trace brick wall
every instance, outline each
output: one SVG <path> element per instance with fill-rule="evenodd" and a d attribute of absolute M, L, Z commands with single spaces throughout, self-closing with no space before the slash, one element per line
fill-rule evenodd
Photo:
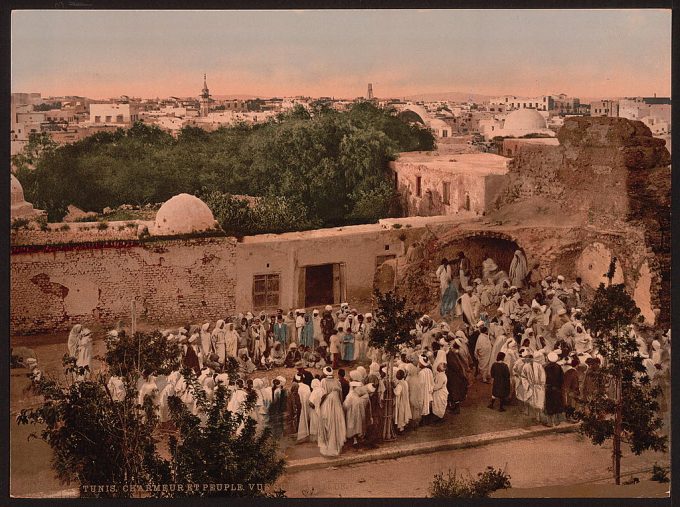
<path fill-rule="evenodd" d="M 191 239 L 160 241 L 114 248 L 94 247 L 80 249 L 64 247 L 52 252 L 39 251 L 13 254 L 11 258 L 11 332 L 18 334 L 64 330 L 79 322 L 110 324 L 121 318 L 129 320 L 131 300 L 136 300 L 138 317 L 150 322 L 196 322 L 224 317 L 235 310 L 235 258 L 236 244 L 234 238 Z"/>

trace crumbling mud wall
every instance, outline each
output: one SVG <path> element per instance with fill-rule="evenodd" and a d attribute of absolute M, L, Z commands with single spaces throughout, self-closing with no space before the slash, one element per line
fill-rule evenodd
<path fill-rule="evenodd" d="M 568 118 L 558 134 L 560 146 L 526 146 L 511 162 L 509 172 L 485 221 L 453 227 L 431 239 L 426 250 L 430 256 L 416 265 L 399 268 L 395 285 L 419 310 L 432 312 L 438 304 L 438 286 L 432 274 L 451 245 L 471 236 L 506 238 L 507 253 L 495 252 L 499 259 L 507 258 L 514 244 L 525 250 L 531 264 L 538 261 L 542 274 L 562 274 L 570 280 L 580 275 L 586 285 L 595 288 L 602 282 L 612 257 L 617 257 L 618 266 L 614 281 L 626 284 L 647 321 L 667 326 L 670 322 L 670 157 L 663 141 L 653 138 L 649 129 L 641 122 L 617 118 L 581 118 Z M 654 313 L 655 307 L 661 310 L 657 318 Z M 501 260 L 500 269 L 508 270 Z"/>
<path fill-rule="evenodd" d="M 235 240 L 231 238 L 205 238 L 196 239 L 157 241 L 146 243 L 135 242 L 92 245 L 78 244 L 51 246 L 47 253 L 41 245 L 17 247 L 11 258 L 11 318 L 11 334 L 24 334 L 64 330 L 76 323 L 95 321 L 104 324 L 110 324 L 121 318 L 130 319 L 131 301 L 136 300 L 138 317 L 153 322 L 193 321 L 199 318 L 215 319 L 222 318 L 235 309 Z"/>

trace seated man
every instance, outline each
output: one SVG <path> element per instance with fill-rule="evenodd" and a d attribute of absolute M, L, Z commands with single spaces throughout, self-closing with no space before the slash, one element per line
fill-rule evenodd
<path fill-rule="evenodd" d="M 293 367 L 296 363 L 300 362 L 302 358 L 297 346 L 294 342 L 290 344 L 289 349 L 284 361 L 284 365 L 287 367 Z"/>
<path fill-rule="evenodd" d="M 260 369 L 269 371 L 273 366 L 273 363 L 270 354 L 264 354 L 261 356 L 260 363 Z"/>
<path fill-rule="evenodd" d="M 255 372 L 257 368 L 248 355 L 244 353 L 240 356 L 239 367 L 244 373 L 250 373 Z"/>
<path fill-rule="evenodd" d="M 273 365 L 278 367 L 283 366 L 286 357 L 284 353 L 282 345 L 280 342 L 276 342 L 271 350 L 270 354 L 270 358 Z"/>

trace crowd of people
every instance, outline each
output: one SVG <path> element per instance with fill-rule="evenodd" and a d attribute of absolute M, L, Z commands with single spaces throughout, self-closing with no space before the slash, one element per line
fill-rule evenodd
<path fill-rule="evenodd" d="M 192 369 L 209 399 L 220 382 L 231 391 L 228 410 L 238 413 L 249 392 L 256 393 L 256 403 L 248 413 L 260 428 L 269 427 L 276 438 L 288 434 L 297 442 L 314 441 L 324 456 L 337 456 L 345 444 L 373 448 L 382 438 L 387 416 L 398 434 L 429 424 L 441 424 L 448 414 L 457 414 L 473 382 L 488 384 L 488 408 L 502 411 L 514 400 L 522 404 L 526 414 L 549 426 L 569 418 L 591 398 L 599 387 L 592 379 L 603 361 L 582 319 L 587 296 L 578 278 L 569 286 L 562 275 L 539 277 L 537 264 L 529 270 L 523 251 L 517 249 L 507 273 L 499 269 L 495 261 L 487 255 L 481 266 L 473 267 L 462 251 L 454 261 L 443 260 L 435 272 L 441 284 L 440 322 L 425 314 L 413 323 L 411 343 L 403 344 L 392 362 L 382 349 L 368 346 L 374 320 L 371 313 L 361 313 L 344 302 L 336 312 L 331 306 L 319 309 L 238 314 L 231 319 L 163 331 L 168 341 L 180 344 L 183 368 Z M 177 370 L 166 376 L 146 375 L 138 390 L 140 405 L 149 394 L 158 410 L 161 425 L 170 424 L 168 398 L 178 396 L 193 414 L 204 417 L 183 375 Z M 670 331 L 648 340 L 637 334 L 639 353 L 651 379 L 668 391 L 670 358 Z M 92 332 L 76 324 L 68 337 L 68 351 L 78 366 L 89 367 L 92 357 Z M 284 374 L 268 380 L 272 368 L 295 369 L 290 387 Z M 125 397 L 122 380 L 112 376 L 109 387 L 114 396 Z M 227 363 L 238 364 L 237 373 L 227 373 Z"/>

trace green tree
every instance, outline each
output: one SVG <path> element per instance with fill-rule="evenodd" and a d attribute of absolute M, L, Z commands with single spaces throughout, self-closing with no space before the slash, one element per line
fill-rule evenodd
<path fill-rule="evenodd" d="M 628 444 L 632 452 L 638 455 L 646 450 L 662 451 L 666 449 L 667 437 L 658 434 L 663 425 L 661 418 L 657 415 L 659 408 L 657 400 L 660 391 L 658 387 L 652 387 L 638 350 L 637 342 L 631 331 L 633 322 L 641 312 L 622 284 L 612 284 L 615 263 L 614 259 L 608 273 L 609 285 L 600 284 L 589 309 L 584 315 L 583 323 L 593 333 L 594 345 L 604 360 L 595 380 L 599 388 L 583 410 L 577 411 L 576 415 L 581 421 L 580 432 L 589 437 L 594 444 L 601 445 L 611 438 L 613 446 L 612 459 L 615 484 L 620 484 L 621 443 Z"/>
<path fill-rule="evenodd" d="M 304 208 L 307 220 L 298 220 L 301 230 L 311 225 L 328 227 L 346 225 L 365 219 L 374 222 L 379 214 L 397 212 L 388 206 L 389 197 L 383 189 L 392 182 L 388 164 L 399 151 L 432 149 L 435 141 L 428 129 L 408 124 L 400 120 L 393 109 L 383 109 L 367 102 L 359 102 L 343 113 L 318 105 L 310 111 L 298 106 L 270 121 L 252 126 L 238 124 L 208 132 L 189 125 L 182 129 L 176 139 L 159 128 L 138 122 L 129 129 L 98 133 L 76 142 L 55 147 L 50 145 L 47 135 L 34 139 L 24 154 L 16 157 L 17 175 L 24 188 L 28 200 L 47 211 L 50 221 L 60 221 L 71 203 L 86 211 L 101 212 L 102 208 L 130 204 L 139 205 L 162 202 L 179 193 L 197 193 L 205 188 L 228 194 L 282 198 L 271 205 L 285 216 L 300 216 Z"/>
<path fill-rule="evenodd" d="M 394 358 L 399 351 L 400 346 L 407 345 L 413 345 L 415 341 L 415 336 L 411 334 L 417 318 L 417 313 L 410 309 L 406 309 L 406 298 L 401 298 L 391 291 L 383 293 L 376 289 L 374 293 L 375 305 L 374 320 L 375 324 L 371 331 L 369 339 L 369 346 L 384 350 L 388 355 L 387 378 L 387 387 L 384 397 L 385 405 L 383 427 L 383 440 L 393 440 L 395 437 L 393 424 L 394 420 L 394 403 L 392 385 L 393 387 L 393 364 Z"/>
<path fill-rule="evenodd" d="M 37 133 L 33 132 L 29 134 L 29 139 L 27 144 L 21 152 L 12 156 L 12 164 L 15 170 L 23 174 L 27 171 L 33 170 L 40 159 L 52 152 L 56 149 L 57 145 L 52 139 L 51 135 L 46 132 Z"/>

